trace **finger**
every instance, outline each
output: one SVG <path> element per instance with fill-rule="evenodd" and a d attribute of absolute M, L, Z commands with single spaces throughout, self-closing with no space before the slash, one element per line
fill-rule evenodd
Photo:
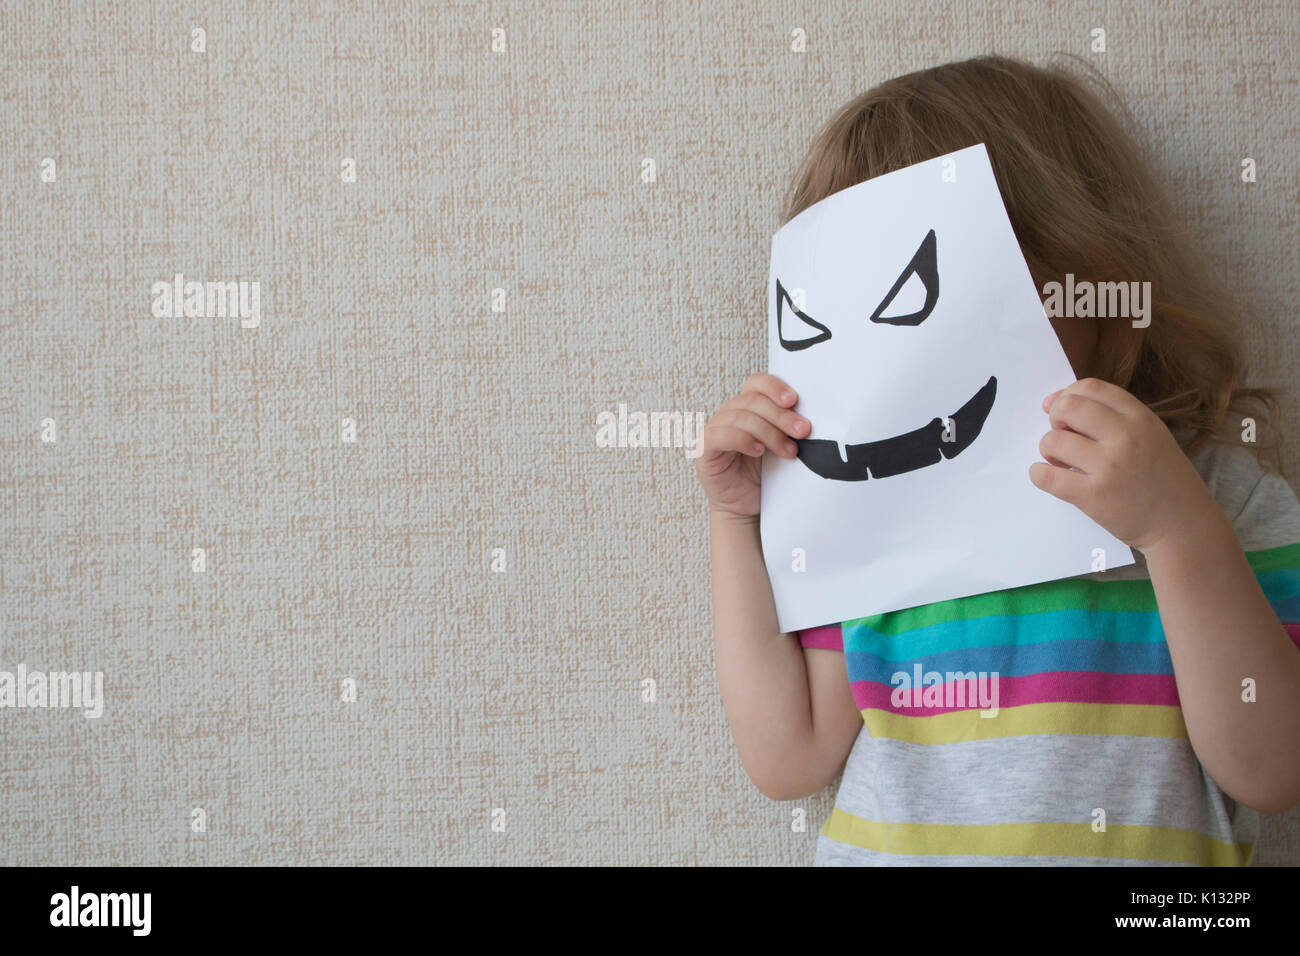
<path fill-rule="evenodd" d="M 798 397 L 794 389 L 778 378 L 767 373 L 755 373 L 748 378 L 742 387 L 742 392 L 755 391 L 765 395 L 776 404 L 783 407 L 792 407 L 797 401 Z"/>
<path fill-rule="evenodd" d="M 1041 462 L 1035 462 L 1030 466 L 1029 475 L 1031 482 L 1040 489 L 1083 510 L 1088 500 L 1091 487 L 1090 481 L 1085 474 L 1054 466 Z"/>
<path fill-rule="evenodd" d="M 1144 407 L 1137 399 L 1123 388 L 1098 378 L 1085 378 L 1077 381 L 1048 397 L 1058 399 L 1062 393 L 1078 394 L 1098 402 L 1122 414 L 1127 414 Z"/>
<path fill-rule="evenodd" d="M 765 395 L 758 392 L 744 392 L 734 400 L 737 407 L 747 408 L 769 421 L 784 433 L 796 439 L 809 437 L 811 431 L 811 422 L 791 410 L 780 406 Z"/>
<path fill-rule="evenodd" d="M 765 446 L 742 428 L 734 425 L 722 424 L 709 424 L 705 429 L 702 435 L 700 460 L 725 453 L 738 453 L 753 457 L 761 457 L 765 451 Z"/>
<path fill-rule="evenodd" d="M 744 408 L 732 408 L 726 421 L 748 432 L 756 439 L 761 442 L 774 453 L 782 457 L 793 458 L 797 452 L 797 446 L 773 424 L 756 413 Z"/>
<path fill-rule="evenodd" d="M 1050 405 L 1049 416 L 1052 427 L 1060 429 L 1068 429 L 1098 441 L 1108 441 L 1119 435 L 1124 429 L 1124 415 L 1090 397 L 1077 392 L 1062 391 Z"/>
<path fill-rule="evenodd" d="M 1099 464 L 1102 451 L 1101 446 L 1094 440 L 1078 433 L 1063 429 L 1053 429 L 1044 435 L 1039 445 L 1039 450 L 1042 455 L 1055 463 L 1069 467 L 1075 467 L 1087 474 L 1093 473 Z"/>

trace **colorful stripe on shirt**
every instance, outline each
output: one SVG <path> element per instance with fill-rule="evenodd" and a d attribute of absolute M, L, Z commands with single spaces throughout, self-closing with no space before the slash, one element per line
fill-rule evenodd
<path fill-rule="evenodd" d="M 897 775 L 898 785 L 925 791 L 902 796 L 856 781 L 858 808 L 838 807 L 821 832 L 833 840 L 876 854 L 994 857 L 1009 860 L 1037 857 L 1217 864 L 1248 863 L 1254 847 L 1234 841 L 1231 830 L 1189 745 L 1171 660 L 1150 581 L 1073 578 L 897 611 L 800 632 L 802 646 L 843 650 L 852 692 L 869 734 L 857 774 Z M 1099 833 L 1080 803 L 1071 805 L 1052 820 L 1052 807 L 1015 794 L 1012 773 L 995 762 L 1005 758 L 1031 774 L 1050 774 L 1067 753 L 1076 761 L 1095 762 L 1098 793 L 1106 791 L 1118 819 Z M 1245 554 L 1265 595 L 1293 640 L 1300 645 L 1300 544 Z M 956 801 L 940 773 L 917 781 L 926 750 L 957 772 L 987 776 L 982 786 Z M 1164 788 L 1161 801 L 1142 799 L 1143 779 L 1111 772 L 1127 753 L 1139 753 L 1151 766 L 1150 788 Z M 1028 814 L 1045 814 L 1050 818 L 1026 823 Z"/>
<path fill-rule="evenodd" d="M 1172 663 L 1150 580 L 1103 581 L 1073 578 L 928 605 L 800 632 L 802 646 L 842 649 L 852 691 L 871 735 L 928 744 L 1042 733 L 1117 734 L 1135 736 L 1186 737 Z M 1264 593 L 1296 642 L 1300 645 L 1300 544 L 1246 554 Z"/>

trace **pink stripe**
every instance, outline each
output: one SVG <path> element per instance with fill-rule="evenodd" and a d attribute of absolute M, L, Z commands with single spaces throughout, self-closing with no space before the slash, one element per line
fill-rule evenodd
<path fill-rule="evenodd" d="M 837 623 L 833 625 L 823 626 L 797 631 L 802 646 L 806 648 L 820 648 L 836 650 L 843 650 L 841 625 Z"/>
<path fill-rule="evenodd" d="M 1293 641 L 1300 647 L 1300 623 L 1291 623 L 1283 622 L 1283 626 Z"/>
<path fill-rule="evenodd" d="M 1180 706 L 1174 675 L 1112 674 L 1100 672 L 1050 672 L 1016 677 L 999 677 L 997 683 L 997 706 L 1001 708 L 1049 702 L 1128 704 Z M 859 710 L 874 709 L 909 716 L 925 716 L 979 708 L 979 702 L 971 700 L 972 689 L 968 681 L 966 692 L 966 706 L 940 706 L 896 707 L 890 702 L 895 687 L 879 682 L 860 681 L 851 685 Z M 940 686 L 941 700 L 948 700 L 946 687 L 957 687 L 954 682 Z M 986 680 L 985 693 L 991 695 L 992 691 Z"/>

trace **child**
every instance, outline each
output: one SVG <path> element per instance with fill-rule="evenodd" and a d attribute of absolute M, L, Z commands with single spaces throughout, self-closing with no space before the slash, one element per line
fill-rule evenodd
<path fill-rule="evenodd" d="M 696 468 L 709 502 L 716 664 L 728 721 L 747 773 L 765 795 L 783 801 L 813 794 L 843 774 L 835 808 L 818 841 L 816 864 L 1188 864 L 1245 865 L 1252 859 L 1261 812 L 1282 812 L 1300 799 L 1300 649 L 1300 591 L 1300 505 L 1282 477 L 1262 467 L 1254 431 L 1274 404 L 1268 391 L 1240 388 L 1241 359 L 1227 328 L 1232 305 L 1190 255 L 1139 151 L 1089 83 L 1069 72 L 988 56 L 894 78 L 846 105 L 821 132 L 796 181 L 783 220 L 860 181 L 981 142 L 986 144 L 1012 224 L 1035 282 L 1151 282 L 1150 324 L 1114 319 L 1051 318 L 1078 381 L 1044 400 L 1042 456 L 1024 479 L 1079 508 L 1134 550 L 1137 565 L 837 623 L 794 634 L 780 634 L 758 534 L 760 460 L 767 451 L 790 459 L 816 426 L 800 416 L 795 392 L 773 376 L 755 374 L 705 427 Z M 921 672 L 999 673 L 998 716 L 982 720 L 976 706 L 910 706 L 891 688 L 891 674 Z"/>

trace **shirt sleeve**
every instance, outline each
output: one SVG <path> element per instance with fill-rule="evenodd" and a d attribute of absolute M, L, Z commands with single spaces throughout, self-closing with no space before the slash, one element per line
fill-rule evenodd
<path fill-rule="evenodd" d="M 1238 514 L 1231 520 L 1234 528 L 1247 551 L 1279 546 L 1300 542 L 1300 503 L 1288 482 L 1276 472 L 1264 471 L 1257 478 Z"/>
<path fill-rule="evenodd" d="M 795 631 L 799 639 L 802 647 L 843 651 L 842 634 L 841 624 L 836 624 Z"/>
<path fill-rule="evenodd" d="M 1268 471 L 1259 475 L 1240 510 L 1232 520 L 1234 529 L 1267 599 L 1294 642 L 1300 645 L 1300 502 L 1286 480 L 1276 472 Z"/>

